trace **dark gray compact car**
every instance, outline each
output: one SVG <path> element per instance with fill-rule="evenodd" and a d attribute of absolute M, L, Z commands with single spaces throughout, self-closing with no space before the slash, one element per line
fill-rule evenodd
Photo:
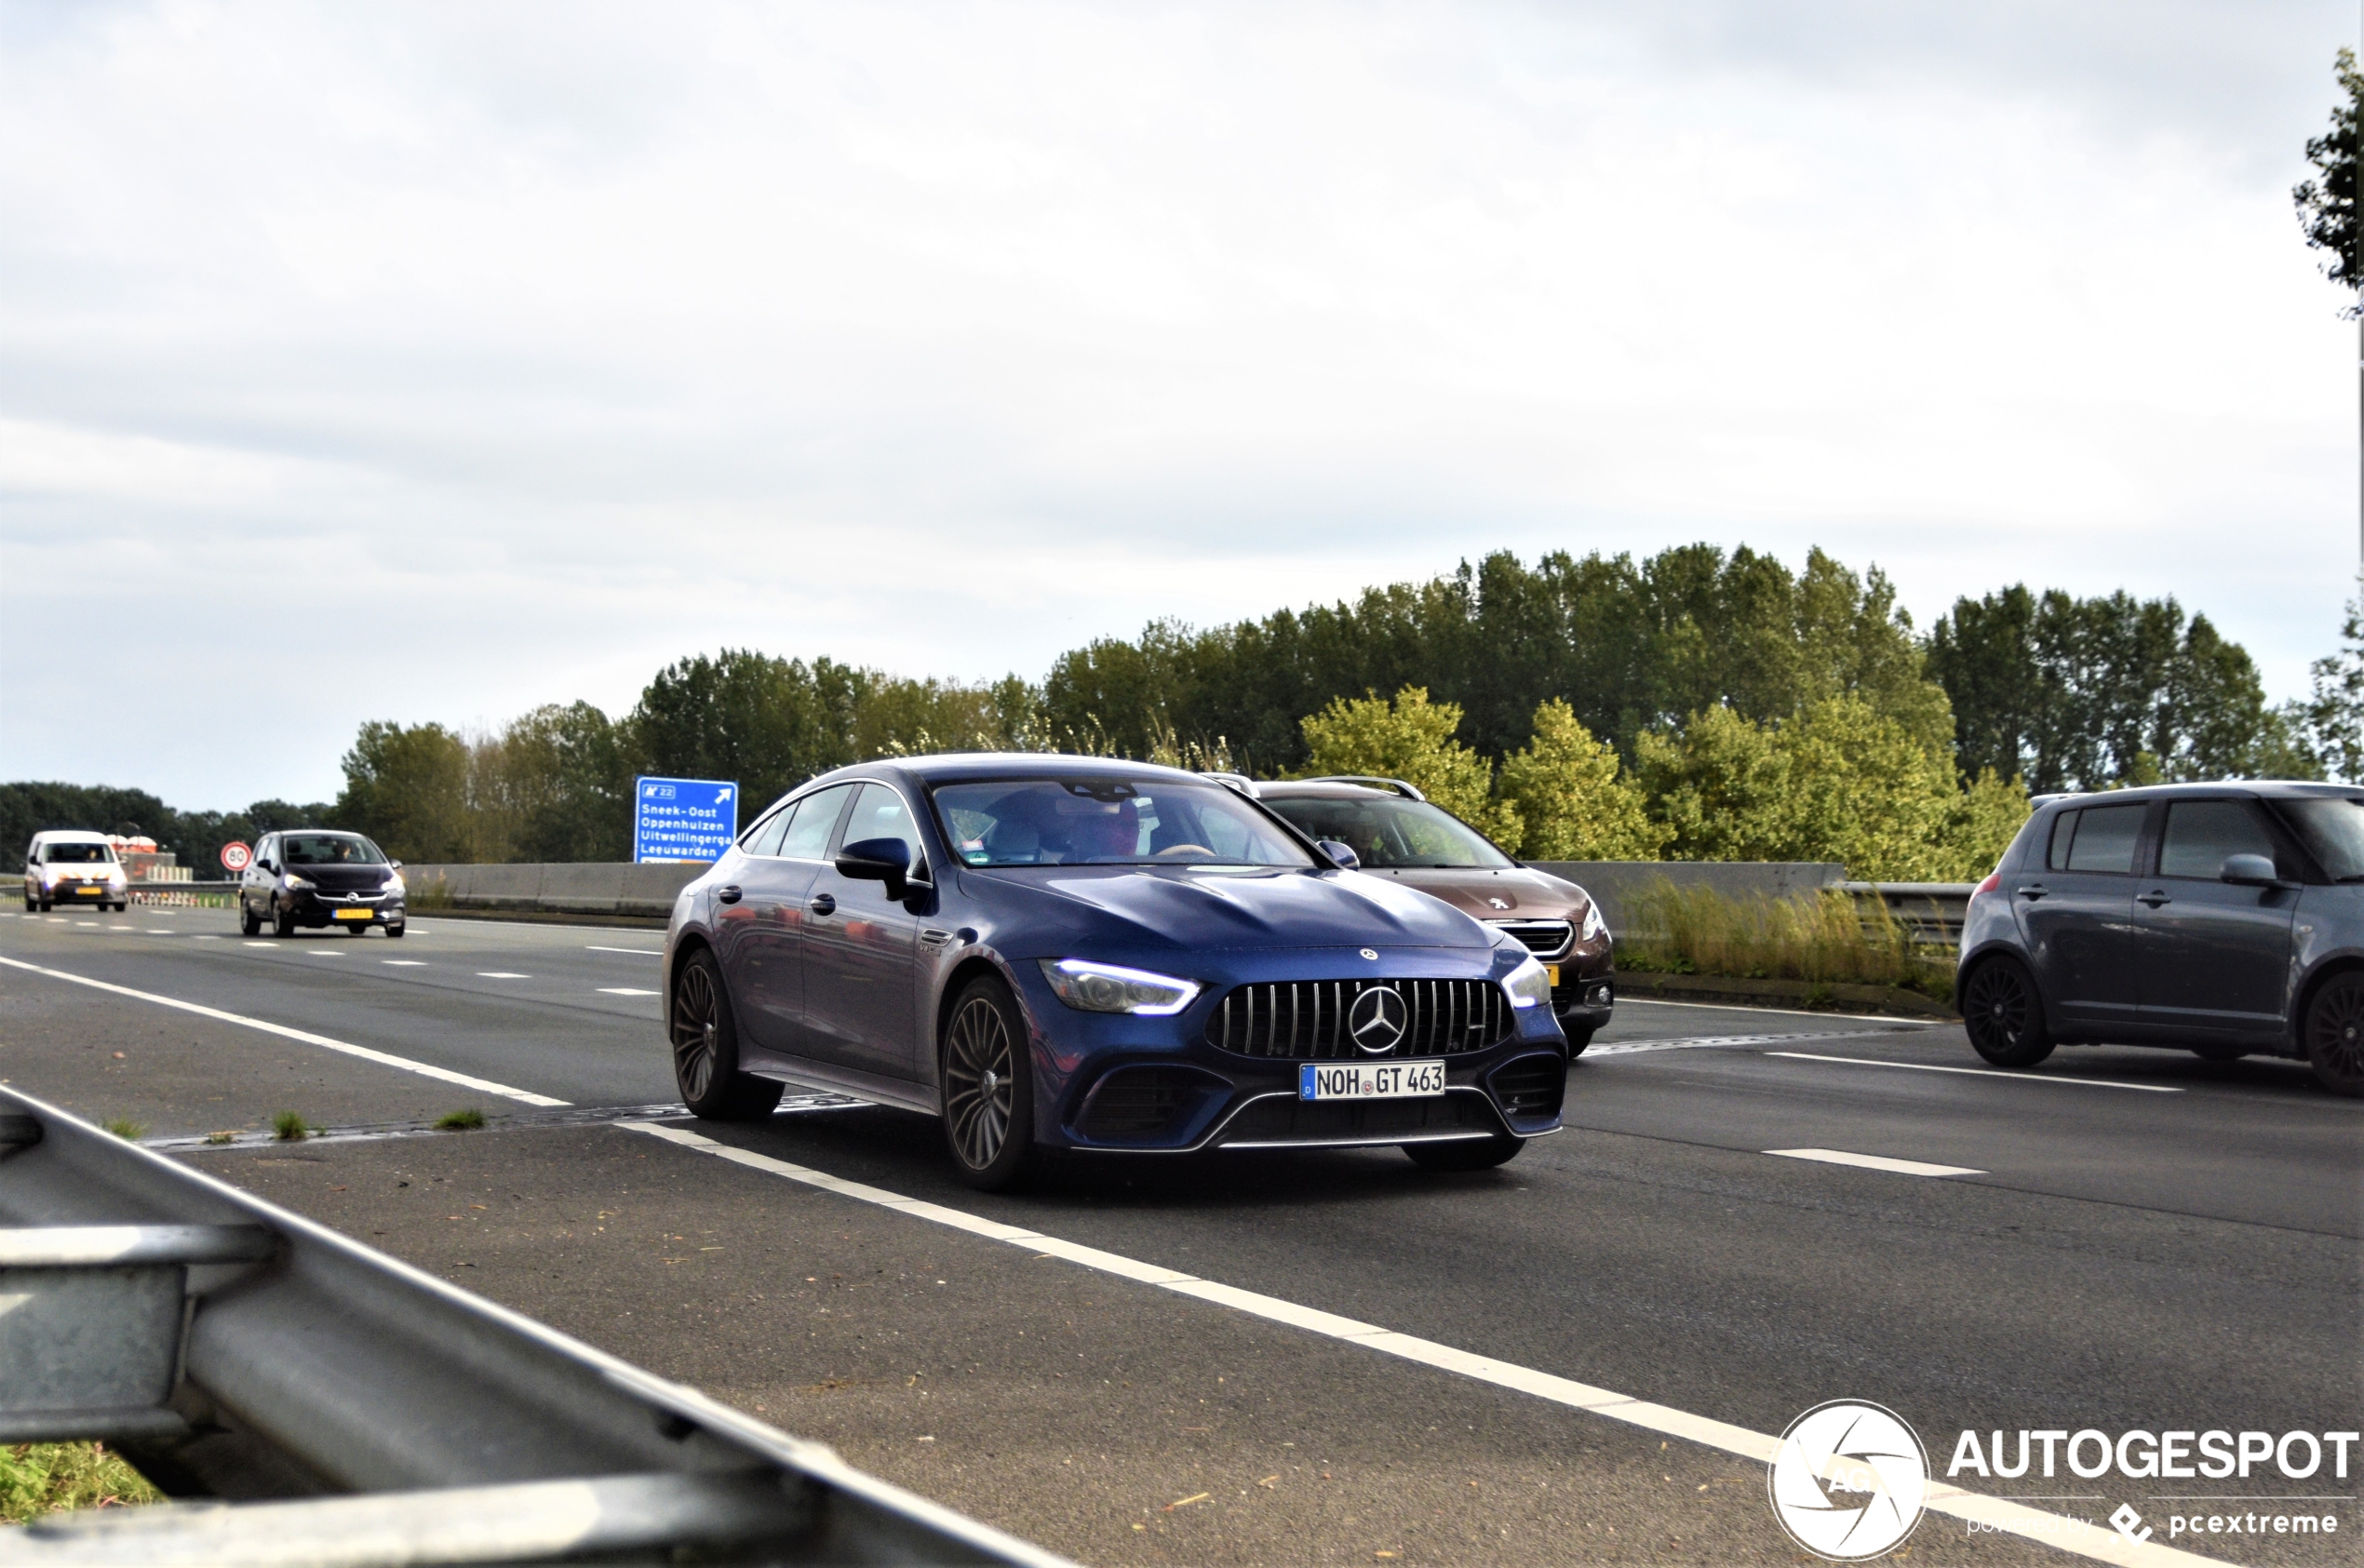
<path fill-rule="evenodd" d="M 2364 788 L 2326 784 L 2263 782 L 2162 786 L 2045 799 L 1969 902 L 1956 988 L 1973 1046 L 1991 1064 L 2033 1066 L 2061 1044 L 2116 1043 L 2188 1049 L 2211 1061 L 2257 1053 L 2304 1059 L 2332 1092 L 2364 1096 Z"/>

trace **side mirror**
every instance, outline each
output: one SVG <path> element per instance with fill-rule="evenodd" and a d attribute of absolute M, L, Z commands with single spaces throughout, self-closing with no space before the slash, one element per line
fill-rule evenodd
<path fill-rule="evenodd" d="M 895 838 L 873 838 L 844 845 L 833 862 L 839 875 L 853 880 L 876 880 L 883 883 L 888 900 L 898 901 L 907 896 L 912 852 L 905 841 Z"/>
<path fill-rule="evenodd" d="M 389 861 L 389 869 L 397 872 L 403 869 L 404 863 L 397 859 Z"/>
<path fill-rule="evenodd" d="M 2220 879 L 2225 883 L 2247 886 L 2277 887 L 2284 885 L 2284 879 L 2278 876 L 2273 860 L 2268 856 L 2250 853 L 2229 855 L 2220 868 Z"/>
<path fill-rule="evenodd" d="M 254 861 L 254 865 L 261 871 L 275 875 L 278 868 L 270 861 L 266 859 Z"/>
<path fill-rule="evenodd" d="M 1351 848 L 1336 840 L 1323 839 L 1317 842 L 1317 848 L 1342 869 L 1352 870 L 1359 869 L 1360 863 L 1359 857 Z"/>

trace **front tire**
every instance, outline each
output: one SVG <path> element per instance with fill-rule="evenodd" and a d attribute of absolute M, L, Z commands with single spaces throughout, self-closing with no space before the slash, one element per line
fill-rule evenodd
<path fill-rule="evenodd" d="M 1433 1173 L 1465 1173 L 1492 1169 L 1508 1162 L 1521 1152 L 1527 1141 L 1514 1136 L 1499 1135 L 1484 1140 L 1471 1140 L 1401 1146 L 1404 1153 L 1422 1170 Z"/>
<path fill-rule="evenodd" d="M 295 935 L 296 922 L 291 910 L 274 911 L 274 935 L 280 939 L 290 939 Z"/>
<path fill-rule="evenodd" d="M 385 926 L 385 933 L 389 939 L 397 939 L 403 937 L 406 927 L 404 922 L 396 922 Z"/>
<path fill-rule="evenodd" d="M 2336 974 L 2315 994 L 2306 1012 L 2304 1035 L 2307 1057 L 2319 1082 L 2331 1092 L 2347 1097 L 2364 1097 L 2364 971 Z"/>
<path fill-rule="evenodd" d="M 671 1043 L 678 1086 L 688 1110 L 704 1119 L 757 1120 L 772 1115 L 785 1086 L 739 1072 L 735 1018 L 712 954 L 703 950 L 692 954 L 676 975 L 670 1022 Z"/>
<path fill-rule="evenodd" d="M 1013 1186 L 1027 1173 L 1032 1154 L 1033 1099 L 1028 1033 L 1014 998 L 997 978 L 978 978 L 963 989 L 947 1016 L 941 1054 L 940 1092 L 947 1145 L 959 1178 L 974 1188 L 993 1192 Z"/>
<path fill-rule="evenodd" d="M 240 928 L 243 935 L 250 938 L 259 935 L 262 928 L 262 921 L 248 902 L 242 899 L 240 903 Z"/>
<path fill-rule="evenodd" d="M 1963 992 L 1963 1015 L 1971 1044 L 1983 1059 L 1998 1067 L 2021 1068 L 2035 1065 L 2052 1054 L 2055 1044 L 2047 1027 L 2041 997 L 2029 972 L 2014 958 L 1997 958 L 1985 961 L 1972 972 Z"/>

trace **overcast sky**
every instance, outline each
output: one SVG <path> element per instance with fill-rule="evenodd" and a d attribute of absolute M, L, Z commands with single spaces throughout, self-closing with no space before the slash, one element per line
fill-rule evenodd
<path fill-rule="evenodd" d="M 186 808 L 334 796 L 338 757 L 364 718 L 478 724 L 580 696 L 621 714 L 659 664 L 728 645 L 966 678 L 1041 674 L 1059 650 L 1165 615 L 1204 624 L 1446 570 L 1490 549 L 1651 552 L 1694 539 L 1886 568 L 1919 621 L 2004 583 L 2174 595 L 2250 648 L 2280 698 L 2332 644 L 2357 559 L 2356 335 L 2299 236 L 2288 193 L 2331 104 L 2330 57 L 2357 23 L 2349 3 L 1860 4 L 1241 5 L 115 5 L 0 1 L 0 776 L 142 785 Z"/>

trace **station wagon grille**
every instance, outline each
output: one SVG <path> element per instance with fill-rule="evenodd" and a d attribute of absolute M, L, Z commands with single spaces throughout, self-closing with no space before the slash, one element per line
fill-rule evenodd
<path fill-rule="evenodd" d="M 1506 1039 L 1512 1030 L 1507 994 L 1492 982 L 1462 979 L 1366 979 L 1361 980 L 1256 983 L 1236 987 L 1221 999 L 1206 1029 L 1207 1041 L 1220 1049 L 1250 1056 L 1296 1060 L 1365 1059 L 1348 1031 L 1347 1018 L 1358 997 L 1370 988 L 1392 989 L 1402 998 L 1408 1018 L 1404 1037 L 1388 1055 L 1398 1057 L 1435 1056 L 1484 1050 Z"/>

